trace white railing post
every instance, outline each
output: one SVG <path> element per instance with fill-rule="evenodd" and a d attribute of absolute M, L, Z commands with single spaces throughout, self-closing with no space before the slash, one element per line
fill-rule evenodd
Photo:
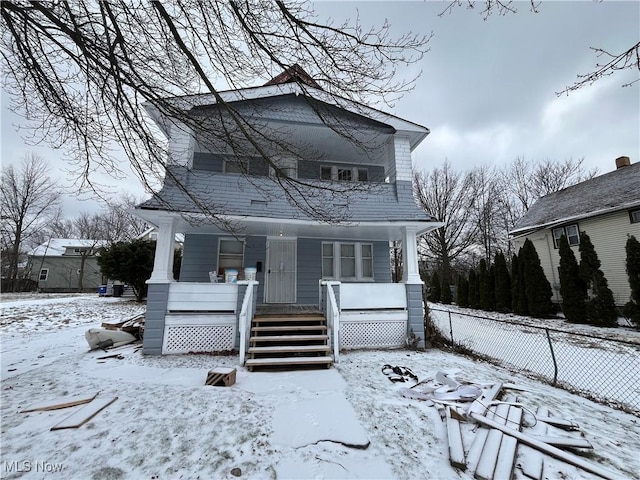
<path fill-rule="evenodd" d="M 328 328 L 329 328 L 334 358 L 334 363 L 339 363 L 339 347 L 340 325 L 340 314 L 339 310 L 333 289 L 333 285 L 340 285 L 340 282 L 332 282 L 329 281 L 321 283 L 326 286 L 327 293 L 326 294 L 326 309 Z"/>
<path fill-rule="evenodd" d="M 239 317 L 239 333 L 240 337 L 239 358 L 239 365 L 244 366 L 248 340 L 247 335 L 250 331 L 250 322 L 253 317 L 253 301 L 254 285 L 256 285 L 258 281 L 246 281 L 247 287 L 245 292 Z"/>

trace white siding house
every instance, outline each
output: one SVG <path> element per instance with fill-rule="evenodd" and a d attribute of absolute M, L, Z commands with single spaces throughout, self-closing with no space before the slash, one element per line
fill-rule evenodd
<path fill-rule="evenodd" d="M 541 198 L 529 210 L 511 231 L 516 247 L 521 247 L 527 238 L 533 242 L 548 280 L 552 286 L 554 294 L 553 301 L 560 303 L 558 267 L 560 259 L 557 242 L 562 234 L 566 235 L 579 262 L 579 231 L 587 232 L 601 261 L 601 268 L 613 293 L 617 305 L 622 306 L 630 300 L 630 289 L 625 265 L 626 259 L 625 246 L 628 237 L 632 235 L 640 240 L 640 163 L 631 164 L 627 156 L 616 160 L 618 168 L 614 171 L 588 180 Z"/>

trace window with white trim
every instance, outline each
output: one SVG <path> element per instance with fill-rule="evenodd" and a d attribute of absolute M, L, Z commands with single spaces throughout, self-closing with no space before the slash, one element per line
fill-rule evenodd
<path fill-rule="evenodd" d="M 39 280 L 42 281 L 46 281 L 48 277 L 49 269 L 45 268 L 42 268 L 39 275 Z"/>
<path fill-rule="evenodd" d="M 244 250 L 244 242 L 234 239 L 219 239 L 218 266 L 218 272 L 221 276 L 224 272 L 228 268 L 238 269 L 242 268 L 243 264 Z"/>
<path fill-rule="evenodd" d="M 640 223 L 640 209 L 636 209 L 638 210 L 633 210 L 629 211 L 630 221 L 632 223 Z"/>
<path fill-rule="evenodd" d="M 559 242 L 562 235 L 565 235 L 567 239 L 570 246 L 575 246 L 579 245 L 579 230 L 577 224 L 574 224 L 565 226 L 552 229 L 554 244 L 555 249 L 559 248 Z"/>
<path fill-rule="evenodd" d="M 373 281 L 373 245 L 369 243 L 351 242 L 322 242 L 322 278 L 327 279 L 334 279 L 348 281 Z"/>

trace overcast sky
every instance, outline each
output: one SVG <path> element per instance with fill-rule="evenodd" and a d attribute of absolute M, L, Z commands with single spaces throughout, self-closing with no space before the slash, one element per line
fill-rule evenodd
<path fill-rule="evenodd" d="M 422 74 L 414 90 L 397 102 L 391 113 L 428 127 L 432 132 L 414 154 L 414 163 L 417 168 L 428 170 L 448 159 L 455 168 L 461 170 L 480 164 L 502 165 L 521 155 L 531 160 L 584 158 L 587 168 L 597 167 L 601 173 L 613 170 L 615 157 L 628 155 L 634 163 L 640 161 L 640 82 L 623 89 L 621 85 L 640 77 L 638 70 L 621 72 L 566 96 L 557 97 L 556 93 L 574 82 L 577 74 L 591 72 L 599 59 L 590 48 L 595 46 L 618 54 L 640 41 L 640 2 L 562 2 L 542 1 L 538 13 L 530 13 L 528 2 L 519 2 L 517 15 L 492 16 L 485 22 L 478 11 L 459 7 L 443 17 L 437 16 L 449 2 L 329 2 L 315 5 L 320 18 L 330 16 L 338 20 L 358 14 L 363 24 L 379 24 L 387 18 L 396 32 L 409 31 L 434 34 L 429 51 L 421 62 L 406 73 L 407 77 L 422 69 Z M 42 147 L 27 146 L 15 132 L 15 126 L 25 122 L 7 110 L 7 97 L 2 93 L 2 160 L 4 165 L 19 159 L 28 151 L 38 152 L 52 163 L 51 176 L 64 177 L 61 152 Z M 79 202 L 74 195 L 65 201 L 65 216 L 74 217 L 81 211 L 95 211 L 98 201 Z M 140 196 L 144 193 L 132 173 L 128 181 L 110 181 L 114 192 L 125 190 Z"/>

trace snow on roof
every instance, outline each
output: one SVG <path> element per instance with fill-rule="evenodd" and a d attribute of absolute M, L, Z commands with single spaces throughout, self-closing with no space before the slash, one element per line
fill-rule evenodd
<path fill-rule="evenodd" d="M 640 162 L 633 164 L 593 178 L 542 197 L 536 202 L 531 207 L 512 229 L 511 234 L 515 235 L 579 219 L 592 217 L 604 214 L 636 207 L 640 204 Z"/>
<path fill-rule="evenodd" d="M 62 256 L 65 252 L 67 248 L 85 248 L 105 245 L 105 240 L 75 239 L 66 239 L 52 238 L 48 241 L 40 245 L 33 250 L 30 255 L 35 256 Z"/>

